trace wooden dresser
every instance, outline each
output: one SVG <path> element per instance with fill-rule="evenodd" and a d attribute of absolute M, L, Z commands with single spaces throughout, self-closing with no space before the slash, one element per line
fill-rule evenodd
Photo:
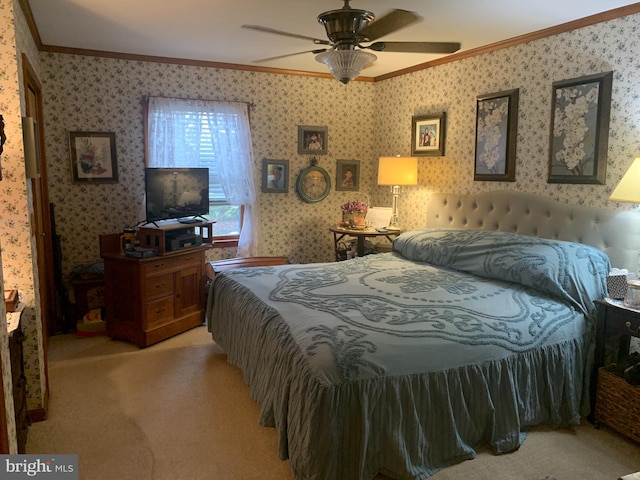
<path fill-rule="evenodd" d="M 24 335 L 22 331 L 21 320 L 21 315 L 24 307 L 21 303 L 17 309 L 7 313 L 9 340 L 10 361 L 12 376 L 14 408 L 16 427 L 16 436 L 18 449 L 17 453 L 22 454 L 26 453 L 27 434 L 30 421 L 27 411 L 27 403 L 26 380 L 23 356 L 23 344 Z"/>
<path fill-rule="evenodd" d="M 107 335 L 113 338 L 129 340 L 141 347 L 148 346 L 202 324 L 204 320 L 204 283 L 205 245 L 186 248 L 155 257 L 141 259 L 128 257 L 117 252 L 101 250 L 105 272 L 105 315 Z M 101 245 L 110 244 L 101 238 Z"/>

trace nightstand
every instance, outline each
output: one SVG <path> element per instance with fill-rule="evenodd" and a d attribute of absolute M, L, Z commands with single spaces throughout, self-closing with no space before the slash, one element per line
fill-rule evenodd
<path fill-rule="evenodd" d="M 594 303 L 596 303 L 598 313 L 597 318 L 597 331 L 595 357 L 595 367 L 598 368 L 614 362 L 618 362 L 623 357 L 629 354 L 630 337 L 640 337 L 640 311 L 626 308 L 621 305 L 613 304 L 604 300 L 599 300 Z"/>
<path fill-rule="evenodd" d="M 603 300 L 595 302 L 597 307 L 597 328 L 594 364 L 591 380 L 591 403 L 594 422 L 597 426 L 601 423 L 610 427 L 640 443 L 640 386 L 632 385 L 610 372 L 605 367 L 612 363 L 618 363 L 624 357 L 629 354 L 630 337 L 640 337 L 640 311 L 630 309 Z"/>
<path fill-rule="evenodd" d="M 385 237 L 390 242 L 392 242 L 394 238 L 401 234 L 402 232 L 398 230 L 378 230 L 372 229 L 358 230 L 345 227 L 333 226 L 329 230 L 333 233 L 336 261 L 346 260 L 346 257 L 343 258 L 340 251 L 339 244 L 343 239 L 345 237 L 352 237 L 356 238 L 357 254 L 360 257 L 365 255 L 365 238 L 376 237 Z"/>

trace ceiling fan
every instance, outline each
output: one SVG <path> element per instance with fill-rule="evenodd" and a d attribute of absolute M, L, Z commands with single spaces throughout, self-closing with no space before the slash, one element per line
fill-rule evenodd
<path fill-rule="evenodd" d="M 326 64 L 335 78 L 346 84 L 358 75 L 361 69 L 376 60 L 376 55 L 362 51 L 366 49 L 376 51 L 449 54 L 460 49 L 460 43 L 450 42 L 395 42 L 375 41 L 422 19 L 420 16 L 410 11 L 395 9 L 377 20 L 371 11 L 350 8 L 350 0 L 344 0 L 344 6 L 340 9 L 328 11 L 320 14 L 317 19 L 325 28 L 328 40 L 315 38 L 257 25 L 242 25 L 243 28 L 308 40 L 317 45 L 326 45 L 327 47 L 261 59 L 255 62 L 262 62 L 305 53 L 312 53 L 316 55 L 316 60 Z M 362 44 L 372 42 L 368 45 Z"/>

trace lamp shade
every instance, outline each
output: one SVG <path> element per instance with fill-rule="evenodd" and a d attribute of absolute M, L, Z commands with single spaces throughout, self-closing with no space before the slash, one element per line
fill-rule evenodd
<path fill-rule="evenodd" d="M 622 179 L 616 187 L 609 198 L 612 201 L 636 203 L 640 204 L 640 157 L 637 157 L 624 175 Z"/>
<path fill-rule="evenodd" d="M 413 157 L 380 157 L 378 167 L 378 185 L 417 185 L 417 158 Z"/>
<path fill-rule="evenodd" d="M 331 50 L 326 52 L 320 53 L 315 57 L 316 61 L 326 64 L 333 76 L 340 81 L 345 84 L 357 77 L 363 68 L 377 59 L 376 55 L 360 50 Z"/>

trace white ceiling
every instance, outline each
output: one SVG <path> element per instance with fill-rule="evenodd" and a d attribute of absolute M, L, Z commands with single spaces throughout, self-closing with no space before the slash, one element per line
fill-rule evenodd
<path fill-rule="evenodd" d="M 311 41 L 242 29 L 242 24 L 256 24 L 310 37 L 326 39 L 326 32 L 316 19 L 319 13 L 343 7 L 342 0 L 272 0 L 268 1 L 216 0 L 28 0 L 43 45 L 201 61 L 217 62 L 326 73 L 326 67 L 316 61 L 312 52 L 262 63 L 253 63 L 257 60 L 317 48 Z M 417 12 L 424 20 L 379 40 L 391 41 L 459 41 L 465 51 L 635 3 L 622 0 L 457 0 L 434 1 L 430 0 L 351 0 L 351 8 L 368 10 L 380 17 L 395 8 Z M 379 60 L 362 72 L 363 76 L 374 77 L 438 59 L 441 55 L 376 52 Z"/>

